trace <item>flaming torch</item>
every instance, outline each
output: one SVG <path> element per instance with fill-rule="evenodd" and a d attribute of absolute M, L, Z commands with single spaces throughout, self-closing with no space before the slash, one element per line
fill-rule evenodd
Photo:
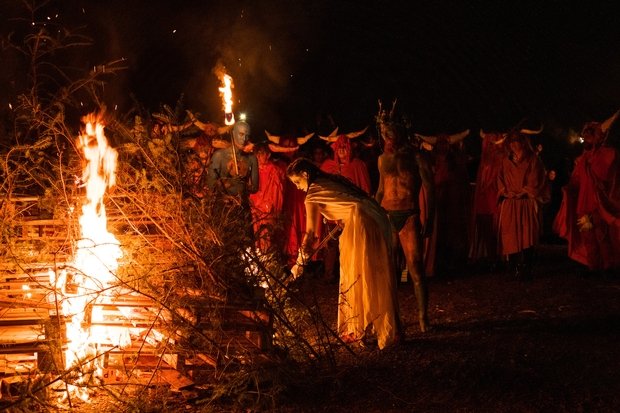
<path fill-rule="evenodd" d="M 218 71 L 218 76 L 222 82 L 222 86 L 218 88 L 219 92 L 222 97 L 225 116 L 225 125 L 233 125 L 235 121 L 234 115 L 232 109 L 232 88 L 234 87 L 232 77 L 224 72 L 223 73 L 223 69 Z"/>
<path fill-rule="evenodd" d="M 218 89 L 222 97 L 225 116 L 224 120 L 226 125 L 233 125 L 235 122 L 234 114 L 232 111 L 232 90 L 233 86 L 232 77 L 226 73 L 222 67 L 218 66 L 216 69 L 216 74 L 222 83 L 222 86 Z M 239 169 L 235 147 L 234 140 L 231 134 L 231 144 L 234 166 L 236 175 L 239 176 Z"/>
<path fill-rule="evenodd" d="M 78 386 L 70 386 L 70 390 L 84 400 L 89 399 L 87 387 L 79 385 L 88 382 L 88 376 L 101 374 L 103 365 L 98 343 L 111 342 L 116 346 L 123 347 L 129 345 L 129 332 L 113 331 L 103 325 L 102 303 L 110 301 L 116 279 L 115 273 L 122 254 L 119 241 L 107 229 L 106 209 L 103 200 L 106 190 L 115 185 L 115 174 L 117 159 L 117 152 L 109 146 L 104 133 L 104 124 L 93 114 L 84 117 L 85 129 L 78 139 L 78 147 L 82 149 L 85 161 L 82 177 L 86 191 L 86 197 L 79 220 L 81 236 L 77 243 L 74 261 L 58 273 L 50 271 L 51 284 L 56 286 L 62 298 L 62 311 L 67 320 L 66 326 L 68 343 L 65 355 L 65 368 L 82 372 L 77 381 Z"/>

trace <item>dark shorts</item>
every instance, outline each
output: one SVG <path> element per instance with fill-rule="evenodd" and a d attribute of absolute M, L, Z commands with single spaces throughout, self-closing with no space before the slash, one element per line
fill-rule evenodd
<path fill-rule="evenodd" d="M 398 232 L 403 228 L 407 221 L 411 216 L 419 215 L 420 211 L 417 209 L 410 209 L 406 210 L 399 210 L 387 211 L 388 216 L 394 230 Z"/>

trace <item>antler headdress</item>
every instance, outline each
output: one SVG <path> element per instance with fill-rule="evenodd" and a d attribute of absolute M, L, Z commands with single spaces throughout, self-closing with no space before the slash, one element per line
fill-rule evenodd
<path fill-rule="evenodd" d="M 383 108 L 382 101 L 378 99 L 379 110 L 375 118 L 379 131 L 383 125 L 393 125 L 395 122 L 395 111 L 397 100 L 398 99 L 394 99 L 391 110 L 389 112 Z"/>

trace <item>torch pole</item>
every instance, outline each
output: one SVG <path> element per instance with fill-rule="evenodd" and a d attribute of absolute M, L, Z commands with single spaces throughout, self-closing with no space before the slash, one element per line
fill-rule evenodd
<path fill-rule="evenodd" d="M 240 175 L 239 174 L 239 171 L 237 158 L 236 153 L 236 148 L 234 140 L 234 131 L 231 130 L 231 146 L 232 150 L 233 160 L 234 163 L 236 176 Z"/>

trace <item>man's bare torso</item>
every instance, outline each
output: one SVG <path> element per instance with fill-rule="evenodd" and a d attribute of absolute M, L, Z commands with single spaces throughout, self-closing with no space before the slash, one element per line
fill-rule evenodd
<path fill-rule="evenodd" d="M 419 170 L 418 161 L 414 155 L 406 156 L 402 154 L 389 154 L 383 153 L 379 159 L 379 170 L 383 185 L 383 195 L 381 201 L 381 206 L 388 211 L 403 210 L 408 210 L 412 209 L 419 210 L 419 192 L 422 184 L 422 180 Z"/>

